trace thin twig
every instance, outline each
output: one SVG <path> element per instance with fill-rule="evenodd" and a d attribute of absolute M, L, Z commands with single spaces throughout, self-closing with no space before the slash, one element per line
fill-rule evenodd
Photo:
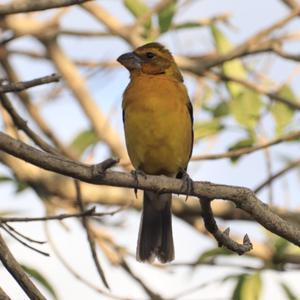
<path fill-rule="evenodd" d="M 59 154 L 59 152 L 54 148 L 52 146 L 45 142 L 28 126 L 26 121 L 19 115 L 11 104 L 8 98 L 5 94 L 0 94 L 0 99 L 1 103 L 10 115 L 13 121 L 17 128 L 24 131 L 39 147 L 47 152 L 54 154 Z"/>
<path fill-rule="evenodd" d="M 62 264 L 70 273 L 76 279 L 85 285 L 98 293 L 99 293 L 113 299 L 120 300 L 130 300 L 127 298 L 118 296 L 106 291 L 106 290 L 102 289 L 90 282 L 72 267 L 64 258 L 58 249 L 53 240 L 48 227 L 48 225 L 45 221 L 44 225 L 45 233 L 49 244 L 53 252 L 58 259 Z"/>
<path fill-rule="evenodd" d="M 268 91 L 263 87 L 249 81 L 235 77 L 224 74 L 223 74 L 210 71 L 206 73 L 211 76 L 211 78 L 224 81 L 226 82 L 230 81 L 233 82 L 238 83 L 244 86 L 261 94 L 265 95 L 271 99 L 277 101 L 286 105 L 293 109 L 298 110 L 300 110 L 300 104 L 296 102 L 294 102 L 272 91 Z"/>
<path fill-rule="evenodd" d="M 13 83 L 2 80 L 1 84 L 0 85 L 0 93 L 16 92 L 20 92 L 26 89 L 27 89 L 41 85 L 42 85 L 59 81 L 61 77 L 57 74 L 53 74 L 51 75 L 38 78 L 28 81 L 19 82 Z"/>
<path fill-rule="evenodd" d="M 255 191 L 253 192 L 257 193 L 259 192 L 273 181 L 279 177 L 283 175 L 289 171 L 297 167 L 300 167 L 300 159 L 291 162 L 286 166 L 277 172 L 275 173 L 266 180 L 263 182 L 253 190 Z"/>
<path fill-rule="evenodd" d="M 20 236 L 22 238 L 32 243 L 40 244 L 44 244 L 47 242 L 45 241 L 41 241 L 30 238 L 21 233 L 11 226 L 7 224 L 6 224 L 2 226 L 7 227 L 8 230 L 15 233 L 15 234 Z"/>
<path fill-rule="evenodd" d="M 95 242 L 93 236 L 92 238 L 91 232 L 89 227 L 89 223 L 87 218 L 84 214 L 82 216 L 81 215 L 83 227 L 85 228 L 90 249 L 97 271 L 102 281 L 107 288 L 110 289 L 103 270 L 101 266 L 97 255 Z M 78 180 L 74 180 L 76 190 L 77 198 L 76 196 L 77 204 L 81 213 L 85 212 L 84 204 L 83 204 L 81 196 L 80 184 Z"/>
<path fill-rule="evenodd" d="M 155 300 L 163 300 L 163 298 L 158 294 L 154 292 L 144 283 L 142 279 L 141 279 L 135 274 L 134 273 L 129 266 L 125 260 L 123 260 L 121 264 L 121 266 L 126 272 L 127 273 L 140 285 L 150 298 L 150 299 Z"/>
<path fill-rule="evenodd" d="M 52 130 L 47 124 L 44 119 L 41 115 L 39 110 L 36 105 L 33 105 L 30 99 L 29 95 L 26 90 L 23 91 L 17 94 L 17 98 L 25 108 L 33 120 L 41 130 L 53 143 L 63 154 L 67 154 L 68 152 L 63 145 L 56 135 Z M 18 82 L 20 81 L 18 76 L 11 65 L 7 56 L 3 58 L 0 57 L 0 61 L 1 65 L 5 71 L 7 76 L 11 82 Z"/>
<path fill-rule="evenodd" d="M 95 207 L 92 208 L 85 211 L 81 213 L 67 214 L 60 214 L 52 216 L 38 217 L 0 217 L 0 225 L 1 223 L 22 222 L 31 222 L 44 221 L 61 220 L 69 218 L 76 218 L 84 216 L 96 218 L 101 217 L 108 216 L 112 216 L 117 213 L 127 208 L 125 207 L 121 207 L 118 209 L 114 210 L 110 212 L 98 213 L 100 212 L 95 212 Z"/>
<path fill-rule="evenodd" d="M 198 155 L 193 156 L 192 159 L 193 161 L 204 160 L 213 160 L 225 158 L 233 158 L 238 157 L 242 155 L 249 154 L 262 149 L 267 148 L 271 146 L 276 145 L 283 142 L 288 141 L 294 140 L 300 138 L 300 131 L 296 131 L 270 141 L 263 144 L 250 147 L 247 147 L 218 154 Z"/>
<path fill-rule="evenodd" d="M 50 256 L 49 254 L 34 247 L 28 244 L 19 238 L 9 230 L 3 225 L 1 225 L 0 228 L 1 228 L 5 231 L 13 238 L 21 244 L 26 247 L 42 255 L 46 256 Z"/>

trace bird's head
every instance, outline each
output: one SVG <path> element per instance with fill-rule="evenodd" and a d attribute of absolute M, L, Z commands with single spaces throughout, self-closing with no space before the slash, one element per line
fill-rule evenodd
<path fill-rule="evenodd" d="M 158 43 L 154 42 L 153 43 L 149 43 L 137 48 L 133 52 L 129 52 L 122 55 L 116 60 L 126 68 L 127 68 L 131 74 L 138 73 L 142 73 L 152 75 L 157 75 L 164 74 L 168 76 L 174 77 L 180 81 L 184 81 L 183 80 L 182 76 L 170 52 L 162 45 Z"/>

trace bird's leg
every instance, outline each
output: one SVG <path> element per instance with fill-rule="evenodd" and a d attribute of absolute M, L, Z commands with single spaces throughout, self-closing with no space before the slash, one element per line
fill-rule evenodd
<path fill-rule="evenodd" d="M 185 201 L 187 201 L 189 195 L 192 194 L 193 190 L 193 181 L 189 175 L 186 171 L 187 170 L 181 169 L 177 176 L 177 178 L 179 178 L 183 180 L 182 187 L 181 185 L 181 190 L 186 192 L 186 197 Z"/>
<path fill-rule="evenodd" d="M 134 177 L 136 184 L 134 188 L 134 192 L 137 199 L 137 192 L 139 183 L 138 180 L 138 175 L 140 175 L 144 177 L 146 180 L 147 176 L 146 173 L 145 173 L 141 170 L 133 170 L 130 172 L 133 177 Z"/>

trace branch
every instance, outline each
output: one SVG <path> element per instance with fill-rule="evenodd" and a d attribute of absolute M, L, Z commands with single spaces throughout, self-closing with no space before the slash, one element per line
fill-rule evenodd
<path fill-rule="evenodd" d="M 115 155 L 121 158 L 126 158 L 128 157 L 126 149 L 120 139 L 119 135 L 110 125 L 106 117 L 100 109 L 90 92 L 88 88 L 85 80 L 80 73 L 75 65 L 59 46 L 56 40 L 48 40 L 44 41 L 48 54 L 51 58 L 55 66 L 64 79 L 66 83 L 77 100 L 92 126 L 99 140 L 101 140 L 107 144 Z"/>
<path fill-rule="evenodd" d="M 19 158 L 44 169 L 77 179 L 86 182 L 101 185 L 108 185 L 112 186 L 132 188 L 136 187 L 136 179 L 130 174 L 119 172 L 109 171 L 103 172 L 103 164 L 92 165 L 88 165 L 41 151 L 34 148 L 20 141 L 18 141 L 5 134 L 0 132 L 0 149 L 7 153 Z M 300 232 L 299 227 L 284 220 L 273 212 L 268 206 L 258 199 L 250 189 L 243 187 L 215 184 L 208 182 L 194 182 L 194 189 L 189 195 L 210 200 L 219 199 L 232 201 L 239 208 L 250 214 L 257 222 L 270 231 L 288 240 L 296 245 L 300 246 Z M 144 190 L 159 191 L 178 194 L 187 194 L 181 189 L 182 181 L 178 179 L 169 178 L 165 176 L 152 176 L 148 175 L 147 178 L 139 175 L 139 188 Z"/>
<path fill-rule="evenodd" d="M 15 279 L 30 299 L 41 300 L 46 300 L 46 299 L 35 286 L 29 278 L 25 272 L 15 259 L 6 245 L 1 235 L 0 236 L 0 259 L 3 264 L 8 271 Z"/>
<path fill-rule="evenodd" d="M 3 106 L 9 114 L 17 128 L 24 131 L 35 143 L 37 145 L 42 149 L 47 152 L 54 154 L 59 154 L 56 149 L 49 145 L 45 142 L 28 126 L 26 121 L 16 112 L 14 108 L 5 94 L 0 94 L 0 101 Z"/>
<path fill-rule="evenodd" d="M 22 1 L 14 1 L 11 3 L 4 5 L 0 5 L 0 17 L 3 16 L 10 14 L 22 13 L 27 12 L 38 11 L 56 8 L 68 6 L 81 4 L 92 0 L 40 0 L 36 1 L 28 0 Z"/>
<path fill-rule="evenodd" d="M 240 255 L 244 254 L 245 252 L 249 252 L 253 247 L 253 246 L 249 239 L 247 234 L 245 235 L 243 240 L 243 244 L 240 244 L 236 242 L 229 237 L 229 233 L 230 229 L 228 228 L 223 232 L 220 231 L 215 221 L 211 207 L 211 201 L 207 199 L 201 198 L 200 199 L 200 203 L 203 210 L 203 218 L 206 229 L 213 235 L 218 242 L 219 247 L 225 246 L 227 248 L 239 254 Z"/>
<path fill-rule="evenodd" d="M 81 217 L 82 221 L 82 224 L 85 229 L 87 236 L 87 238 L 92 256 L 94 262 L 98 273 L 102 281 L 106 288 L 110 289 L 103 270 L 101 266 L 97 255 L 95 242 L 93 237 L 91 233 L 90 226 L 89 222 L 87 218 L 84 214 L 85 211 L 84 205 L 82 201 L 80 186 L 80 182 L 78 180 L 74 180 L 76 191 L 77 196 L 76 198 L 77 204 L 81 213 L 83 214 Z"/>
<path fill-rule="evenodd" d="M 30 99 L 29 95 L 25 89 L 23 92 L 17 94 L 17 98 L 25 108 L 33 120 L 41 130 L 53 143 L 63 154 L 67 152 L 65 148 L 49 126 L 47 124 L 44 119 L 41 115 L 39 110 L 36 105 L 33 105 Z M 15 82 L 20 81 L 17 74 L 12 67 L 7 56 L 3 58 L 0 57 L 0 61 L 1 65 L 5 71 L 10 81 Z"/>
<path fill-rule="evenodd" d="M 54 242 L 47 225 L 49 224 L 45 223 L 44 222 L 45 232 L 46 236 L 52 251 L 65 268 L 65 269 L 69 271 L 70 273 L 74 278 L 93 290 L 98 293 L 106 296 L 106 297 L 118 300 L 128 300 L 127 298 L 118 296 L 106 291 L 106 290 L 100 288 L 96 285 L 88 281 L 84 275 L 80 272 L 78 272 L 74 269 L 72 265 L 68 263 L 59 251 L 57 247 Z"/>
<path fill-rule="evenodd" d="M 263 94 L 270 98 L 286 105 L 293 109 L 298 110 L 300 110 L 300 104 L 299 104 L 279 95 L 275 92 L 268 91 L 264 88 L 263 87 L 249 81 L 235 77 L 226 75 L 224 74 L 213 72 L 208 72 L 206 73 L 213 76 L 211 77 L 215 77 L 219 80 L 226 81 L 224 82 L 230 81 L 241 84 L 242 85 L 257 92 L 261 94 Z"/>
<path fill-rule="evenodd" d="M 290 8 L 293 9 L 294 9 L 300 4 L 296 1 L 298 0 L 281 0 L 282 2 Z"/>
<path fill-rule="evenodd" d="M 5 300 L 11 300 L 11 298 L 6 294 L 4 290 L 0 287 L 0 299 Z"/>
<path fill-rule="evenodd" d="M 25 242 L 21 239 L 15 234 L 10 231 L 9 229 L 2 225 L 1 228 L 6 232 L 13 238 L 21 244 L 26 247 L 42 255 L 46 256 L 50 256 L 49 254 L 34 247 Z"/>
<path fill-rule="evenodd" d="M 300 138 L 300 131 L 296 131 L 283 136 L 263 144 L 250 147 L 247 147 L 218 154 L 214 154 L 202 155 L 194 156 L 192 157 L 192 161 L 205 160 L 213 160 L 225 158 L 233 158 L 238 157 L 245 154 L 249 154 L 262 149 L 287 141 L 289 141 Z"/>
<path fill-rule="evenodd" d="M 198 75 L 202 75 L 208 70 L 214 67 L 222 64 L 228 61 L 245 56 L 268 51 L 273 51 L 272 46 L 274 43 L 278 43 L 278 41 L 271 39 L 266 41 L 265 39 L 269 34 L 275 30 L 284 26 L 294 18 L 300 13 L 300 6 L 297 6 L 290 14 L 279 20 L 270 26 L 265 28 L 251 36 L 245 41 L 227 53 L 220 55 L 209 55 L 205 57 L 194 59 L 183 59 L 181 64 L 183 69 L 194 73 Z"/>
<path fill-rule="evenodd" d="M 123 207 L 113 211 L 109 212 L 101 213 L 95 212 L 95 207 L 90 208 L 92 209 L 85 210 L 85 211 L 81 213 L 67 214 L 62 214 L 50 216 L 40 217 L 0 217 L 0 224 L 2 223 L 23 222 L 33 222 L 42 221 L 63 220 L 69 218 L 76 218 L 84 216 L 91 217 L 95 217 L 112 216 L 117 213 L 124 209 Z"/>
<path fill-rule="evenodd" d="M 28 81 L 12 83 L 11 82 L 7 82 L 3 79 L 0 85 L 0 93 L 17 92 L 23 91 L 23 90 L 40 85 L 46 84 L 59 81 L 61 77 L 60 76 L 56 74 L 52 74 L 52 75 L 38 78 Z"/>
<path fill-rule="evenodd" d="M 282 169 L 277 172 L 271 176 L 257 187 L 254 191 L 256 193 L 260 192 L 262 189 L 268 185 L 274 180 L 283 175 L 287 172 L 295 168 L 300 166 L 300 159 L 291 162 L 286 166 Z"/>

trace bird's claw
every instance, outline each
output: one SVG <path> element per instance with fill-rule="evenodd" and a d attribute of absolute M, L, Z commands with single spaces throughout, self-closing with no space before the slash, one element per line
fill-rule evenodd
<path fill-rule="evenodd" d="M 181 173 L 181 178 L 183 181 L 181 188 L 181 191 L 185 191 L 186 196 L 185 200 L 186 202 L 188 198 L 193 192 L 193 181 L 189 175 L 185 170 L 182 170 Z"/>
<path fill-rule="evenodd" d="M 137 192 L 139 183 L 138 180 L 138 175 L 143 176 L 145 180 L 147 177 L 147 176 L 143 171 L 139 170 L 133 170 L 130 172 L 131 174 L 134 178 L 136 183 L 134 189 L 135 196 L 137 199 Z"/>

